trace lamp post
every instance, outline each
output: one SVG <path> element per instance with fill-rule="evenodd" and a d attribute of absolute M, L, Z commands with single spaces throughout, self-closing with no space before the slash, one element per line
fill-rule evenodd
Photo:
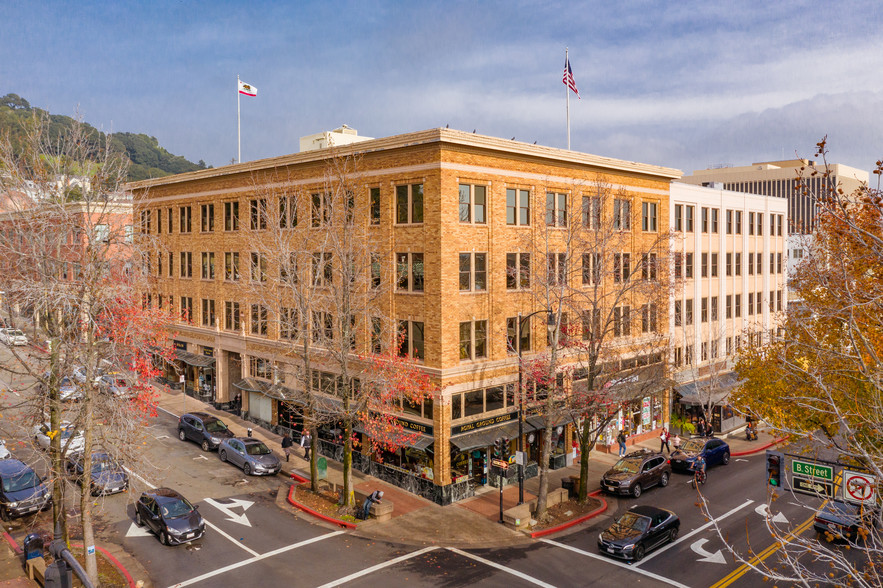
<path fill-rule="evenodd" d="M 519 494 L 518 504 L 521 505 L 524 501 L 524 478 L 525 458 L 523 448 L 523 437 L 524 405 L 523 382 L 522 347 L 521 343 L 522 339 L 522 330 L 524 322 L 536 314 L 547 313 L 547 328 L 550 332 L 553 331 L 556 325 L 554 312 L 550 308 L 536 311 L 524 317 L 519 312 L 517 317 L 518 323 L 518 328 L 516 338 L 516 342 L 518 354 L 518 386 L 519 408 L 517 449 L 519 456 L 518 472 Z"/>

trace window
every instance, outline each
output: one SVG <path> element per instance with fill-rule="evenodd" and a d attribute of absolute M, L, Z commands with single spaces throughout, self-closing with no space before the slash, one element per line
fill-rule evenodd
<path fill-rule="evenodd" d="M 701 255 L 701 277 L 708 277 L 708 253 L 703 252 Z"/>
<path fill-rule="evenodd" d="M 214 229 L 214 204 L 201 204 L 201 232 L 212 232 Z"/>
<path fill-rule="evenodd" d="M 676 367 L 681 367 L 683 364 L 683 348 L 677 347 L 674 351 L 674 363 Z"/>
<path fill-rule="evenodd" d="M 784 215 L 777 215 L 777 230 L 776 232 L 777 236 L 782 236 L 783 216 Z"/>
<path fill-rule="evenodd" d="M 674 275 L 675 279 L 681 279 L 683 276 L 683 253 L 677 251 L 674 255 Z"/>
<path fill-rule="evenodd" d="M 709 209 L 706 207 L 701 207 L 701 225 L 702 233 L 708 233 L 709 229 Z"/>
<path fill-rule="evenodd" d="M 281 229 L 294 228 L 298 225 L 297 204 L 297 199 L 293 196 L 281 196 L 279 202 L 279 224 Z"/>
<path fill-rule="evenodd" d="M 748 307 L 747 312 L 749 316 L 755 314 L 755 307 L 754 300 L 755 302 L 754 296 L 755 296 L 753 292 L 749 293 L 748 294 Z"/>
<path fill-rule="evenodd" d="M 142 210 L 140 214 L 141 220 L 139 228 L 141 233 L 145 234 L 149 234 L 151 231 L 151 210 Z"/>
<path fill-rule="evenodd" d="M 683 231 L 683 210 L 684 206 L 680 204 L 676 204 L 674 208 L 675 212 L 674 215 L 674 219 L 675 231 Z"/>
<path fill-rule="evenodd" d="M 735 234 L 742 235 L 742 211 L 735 211 Z"/>
<path fill-rule="evenodd" d="M 231 201 L 229 202 L 224 202 L 224 231 L 235 231 L 239 230 L 239 201 Z"/>
<path fill-rule="evenodd" d="M 486 357 L 487 347 L 487 320 L 460 322 L 460 360 L 471 360 Z"/>
<path fill-rule="evenodd" d="M 424 323 L 404 320 L 400 320 L 398 324 L 401 343 L 399 350 L 399 356 L 404 357 L 409 357 L 416 360 L 424 360 Z"/>
<path fill-rule="evenodd" d="M 718 309 L 719 305 L 719 298 L 716 296 L 712 296 L 710 304 L 711 305 L 710 312 L 710 317 L 712 322 L 718 321 L 718 317 L 719 311 Z"/>
<path fill-rule="evenodd" d="M 780 252 L 776 254 L 776 273 L 781 274 L 782 272 L 782 253 Z"/>
<path fill-rule="evenodd" d="M 726 319 L 732 319 L 732 312 L 733 308 L 732 307 L 733 299 L 732 295 L 727 295 L 725 301 L 726 308 L 725 309 L 725 315 Z"/>
<path fill-rule="evenodd" d="M 522 352 L 530 350 L 530 330 L 529 319 L 525 320 L 520 336 L 518 334 L 519 321 L 518 317 L 509 317 L 507 320 L 507 350 L 509 354 L 517 354 L 520 346 Z"/>
<path fill-rule="evenodd" d="M 181 317 L 184 322 L 192 323 L 193 317 L 193 301 L 192 297 L 185 297 L 181 296 Z"/>
<path fill-rule="evenodd" d="M 546 194 L 546 222 L 547 226 L 563 227 L 567 227 L 567 194 L 561 193 L 554 193 L 550 192 Z"/>
<path fill-rule="evenodd" d="M 769 235 L 771 236 L 775 236 L 776 234 L 775 225 L 776 219 L 778 215 L 770 214 L 769 218 L 770 220 L 770 228 Z"/>
<path fill-rule="evenodd" d="M 211 299 L 202 299 L 202 326 L 207 327 L 214 327 L 215 323 L 215 300 Z"/>
<path fill-rule="evenodd" d="M 192 278 L 192 252 L 180 252 L 180 278 Z"/>
<path fill-rule="evenodd" d="M 239 252 L 225 252 L 225 281 L 237 281 L 240 279 L 239 260 Z"/>
<path fill-rule="evenodd" d="M 749 252 L 748 255 L 748 275 L 754 275 L 754 254 Z"/>
<path fill-rule="evenodd" d="M 763 213 L 757 213 L 757 218 L 756 233 L 759 237 L 763 235 Z"/>
<path fill-rule="evenodd" d="M 424 289 L 424 253 L 397 253 L 396 258 L 398 278 L 397 281 L 397 290 L 402 291 L 422 292 Z"/>
<path fill-rule="evenodd" d="M 781 290 L 780 290 L 776 292 L 776 311 L 781 312 L 782 310 L 782 304 L 783 294 Z"/>
<path fill-rule="evenodd" d="M 614 336 L 617 337 L 630 336 L 630 323 L 631 319 L 630 314 L 630 306 L 619 306 L 614 308 L 614 314 L 613 318 L 614 326 Z"/>
<path fill-rule="evenodd" d="M 214 252 L 202 252 L 202 271 L 201 275 L 202 279 L 215 280 L 215 256 Z"/>
<path fill-rule="evenodd" d="M 704 362 L 708 360 L 708 343 L 703 341 L 701 344 L 701 361 Z"/>
<path fill-rule="evenodd" d="M 769 255 L 769 270 L 770 274 L 774 274 L 776 269 L 775 262 L 775 254 L 771 252 Z"/>
<path fill-rule="evenodd" d="M 719 231 L 719 209 L 713 208 L 711 211 L 711 233 L 717 234 Z"/>
<path fill-rule="evenodd" d="M 741 252 L 735 252 L 735 276 L 742 276 L 742 256 Z"/>
<path fill-rule="evenodd" d="M 162 210 L 163 209 L 160 208 L 156 209 L 157 225 L 157 234 L 161 234 L 163 230 L 162 225 Z"/>
<path fill-rule="evenodd" d="M 559 285 L 566 284 L 566 253 L 549 253 L 547 256 L 547 277 L 549 285 Z"/>
<path fill-rule="evenodd" d="M 642 333 L 649 333 L 657 331 L 657 308 L 655 303 L 642 305 Z"/>
<path fill-rule="evenodd" d="M 694 274 L 694 253 L 685 253 L 685 278 L 692 279 Z"/>
<path fill-rule="evenodd" d="M 761 275 L 763 271 L 762 266 L 763 266 L 762 261 L 762 253 L 757 251 L 756 256 L 756 271 L 758 275 Z"/>
<path fill-rule="evenodd" d="M 249 374 L 252 376 L 268 380 L 273 379 L 273 368 L 272 363 L 269 359 L 252 356 L 249 356 Z"/>
<path fill-rule="evenodd" d="M 330 194 L 324 193 L 315 193 L 311 195 L 311 207 L 310 209 L 311 227 L 320 227 L 330 224 L 331 209 Z"/>
<path fill-rule="evenodd" d="M 369 190 L 370 222 L 371 225 L 379 225 L 381 218 L 380 187 L 374 187 Z"/>
<path fill-rule="evenodd" d="M 281 339 L 295 340 L 299 337 L 300 327 L 300 321 L 297 309 L 282 307 L 280 313 L 279 335 Z"/>
<path fill-rule="evenodd" d="M 685 232 L 694 232 L 694 218 L 695 206 L 685 206 Z"/>
<path fill-rule="evenodd" d="M 371 317 L 371 337 L 370 348 L 372 353 L 379 354 L 383 352 L 383 331 L 381 318 L 377 317 Z"/>
<path fill-rule="evenodd" d="M 701 310 L 700 314 L 701 318 L 701 322 L 704 323 L 708 322 L 708 298 L 704 296 L 701 300 Z"/>
<path fill-rule="evenodd" d="M 726 210 L 726 234 L 732 234 L 733 230 L 733 210 Z"/>
<path fill-rule="evenodd" d="M 728 252 L 726 254 L 726 276 L 732 276 L 732 253 Z"/>
<path fill-rule="evenodd" d="M 173 208 L 169 207 L 167 210 L 167 232 L 172 235 L 173 229 Z"/>
<path fill-rule="evenodd" d="M 251 333 L 253 334 L 265 336 L 268 334 L 268 309 L 264 305 L 258 304 L 251 304 L 251 319 L 250 323 L 251 327 Z"/>
<path fill-rule="evenodd" d="M 526 289 L 530 287 L 530 253 L 507 253 L 506 258 L 506 279 L 507 289 Z"/>
<path fill-rule="evenodd" d="M 280 272 L 280 281 L 284 284 L 294 284 L 298 283 L 298 268 L 297 253 L 290 253 L 287 260 L 283 258 L 280 262 L 279 266 Z"/>
<path fill-rule="evenodd" d="M 370 261 L 371 287 L 376 289 L 380 287 L 382 282 L 381 265 L 381 255 L 377 253 L 370 253 Z"/>
<path fill-rule="evenodd" d="M 583 196 L 582 205 L 582 221 L 585 228 L 596 230 L 600 228 L 601 222 L 601 202 L 600 197 L 595 197 Z"/>
<path fill-rule="evenodd" d="M 719 257 L 719 253 L 711 253 L 711 277 L 714 278 L 718 277 Z"/>
<path fill-rule="evenodd" d="M 590 311 L 588 310 L 581 312 L 582 332 L 582 340 L 594 340 L 600 337 L 602 333 L 601 326 L 601 308 L 595 308 Z"/>
<path fill-rule="evenodd" d="M 157 277 L 162 277 L 163 273 L 163 257 L 162 253 L 158 253 L 157 258 Z M 67 263 L 63 263 L 63 273 L 64 271 L 63 279 L 67 280 Z"/>
<path fill-rule="evenodd" d="M 459 220 L 463 223 L 471 223 L 482 224 L 486 223 L 487 187 L 480 185 L 459 184 Z"/>
<path fill-rule="evenodd" d="M 614 283 L 628 282 L 630 277 L 630 253 L 614 253 Z"/>
<path fill-rule="evenodd" d="M 506 219 L 507 225 L 513 225 L 526 226 L 530 225 L 530 193 L 528 190 L 514 189 L 511 188 L 506 190 L 507 205 L 506 210 Z"/>
<path fill-rule="evenodd" d="M 250 278 L 252 282 L 265 282 L 267 278 L 267 260 L 265 256 L 258 252 L 251 252 L 250 257 Z"/>
<path fill-rule="evenodd" d="M 614 199 L 613 226 L 614 230 L 628 231 L 631 230 L 631 209 L 630 211 L 631 201 L 624 199 Z"/>
<path fill-rule="evenodd" d="M 726 355 L 729 356 L 733 354 L 733 338 L 731 337 L 726 337 L 725 343 L 726 347 Z"/>
<path fill-rule="evenodd" d="M 693 299 L 688 299 L 685 303 L 685 325 L 693 325 L 694 307 L 694 303 Z"/>
<path fill-rule="evenodd" d="M 459 287 L 460 291 L 483 291 L 487 289 L 487 278 L 486 253 L 459 253 Z"/>
<path fill-rule="evenodd" d="M 396 186 L 396 224 L 417 224 L 423 222 L 423 184 L 412 184 L 410 185 L 400 185 Z"/>
<path fill-rule="evenodd" d="M 314 285 L 319 286 L 328 286 L 332 284 L 333 278 L 333 260 L 331 252 L 314 252 L 312 258 L 313 262 L 312 267 L 313 274 L 312 275 Z"/>
<path fill-rule="evenodd" d="M 174 272 L 173 268 L 174 264 L 174 252 L 168 252 L 168 263 L 167 274 L 170 279 L 174 276 Z"/>
<path fill-rule="evenodd" d="M 648 281 L 646 280 L 655 281 L 657 278 L 657 253 L 649 253 L 647 254 L 642 254 L 642 261 L 641 266 L 642 276 L 642 280 Z"/>
<path fill-rule="evenodd" d="M 648 202 L 644 201 L 642 204 L 642 231 L 649 232 L 657 232 L 657 214 L 658 204 L 654 202 Z"/>
<path fill-rule="evenodd" d="M 597 253 L 584 253 L 582 256 L 582 283 L 585 285 L 598 285 L 601 281 L 601 254 Z"/>
<path fill-rule="evenodd" d="M 756 314 L 763 314 L 762 301 L 762 292 L 757 292 L 756 294 L 756 298 L 755 302 L 756 306 Z"/>
<path fill-rule="evenodd" d="M 683 304 L 681 300 L 676 300 L 674 304 L 674 322 L 675 326 L 682 326 L 683 322 Z"/>
<path fill-rule="evenodd" d="M 741 294 L 735 294 L 735 298 L 734 313 L 735 318 L 741 318 L 742 313 L 741 312 Z"/>
<path fill-rule="evenodd" d="M 179 208 L 179 229 L 181 233 L 190 233 L 192 229 L 192 210 L 191 206 L 184 206 Z"/>
<path fill-rule="evenodd" d="M 754 226 L 755 213 L 753 212 L 749 212 L 748 221 L 748 226 L 749 236 L 754 235 L 755 225 Z"/>

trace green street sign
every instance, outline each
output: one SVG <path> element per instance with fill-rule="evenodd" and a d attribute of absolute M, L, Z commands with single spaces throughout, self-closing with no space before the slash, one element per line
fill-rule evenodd
<path fill-rule="evenodd" d="M 792 473 L 795 475 L 824 480 L 833 481 L 833 467 L 792 459 Z"/>

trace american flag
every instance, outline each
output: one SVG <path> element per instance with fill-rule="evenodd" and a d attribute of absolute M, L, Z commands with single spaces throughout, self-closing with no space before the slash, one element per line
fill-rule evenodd
<path fill-rule="evenodd" d="M 566 58 L 566 61 L 563 76 L 562 82 L 571 90 L 577 95 L 578 99 L 581 99 L 575 82 L 569 62 L 569 58 Z"/>

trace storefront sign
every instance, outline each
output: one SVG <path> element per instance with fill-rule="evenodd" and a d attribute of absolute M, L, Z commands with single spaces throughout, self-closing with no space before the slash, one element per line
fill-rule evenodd
<path fill-rule="evenodd" d="M 642 401 L 642 422 L 644 426 L 649 426 L 651 419 L 651 401 L 650 397 L 644 397 Z"/>
<path fill-rule="evenodd" d="M 210 357 L 214 357 L 214 349 L 211 347 L 203 346 L 203 355 Z"/>
<path fill-rule="evenodd" d="M 517 420 L 518 412 L 512 412 L 490 418 L 488 418 L 461 425 L 452 427 L 451 432 L 452 436 L 495 426 L 500 424 Z"/>
<path fill-rule="evenodd" d="M 397 417 L 396 422 L 406 430 L 417 432 L 430 436 L 434 436 L 434 431 L 433 426 L 413 421 L 399 417 Z"/>
<path fill-rule="evenodd" d="M 492 459 L 492 466 L 505 470 L 507 470 L 509 466 L 509 462 L 505 460 L 496 459 Z"/>
<path fill-rule="evenodd" d="M 187 349 L 187 343 L 182 341 L 174 340 L 173 341 L 174 349 L 177 350 L 186 351 Z"/>

